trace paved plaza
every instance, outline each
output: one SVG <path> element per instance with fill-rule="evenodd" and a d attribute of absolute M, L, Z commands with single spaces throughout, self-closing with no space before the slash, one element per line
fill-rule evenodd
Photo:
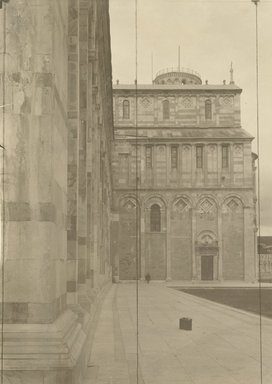
<path fill-rule="evenodd" d="M 139 384 L 260 384 L 260 320 L 258 316 L 192 296 L 167 287 L 165 283 L 158 283 L 152 282 L 151 284 L 139 283 Z M 136 384 L 136 294 L 135 283 L 128 284 L 116 284 L 111 287 L 103 303 L 101 311 L 97 319 L 86 384 Z M 262 364 L 263 384 L 272 384 L 272 320 L 262 317 Z M 193 321 L 193 331 L 179 330 L 179 317 L 191 317 Z"/>

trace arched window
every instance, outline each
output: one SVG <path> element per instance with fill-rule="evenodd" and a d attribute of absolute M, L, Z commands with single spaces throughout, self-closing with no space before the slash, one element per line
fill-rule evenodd
<path fill-rule="evenodd" d="M 130 104 L 128 100 L 124 100 L 123 103 L 123 119 L 129 119 L 130 117 Z"/>
<path fill-rule="evenodd" d="M 205 101 L 205 119 L 207 120 L 211 120 L 212 118 L 212 104 L 210 99 L 209 99 Z"/>
<path fill-rule="evenodd" d="M 166 120 L 164 119 L 169 119 L 170 117 L 170 107 L 169 102 L 168 100 L 164 100 L 163 103 L 163 119 Z"/>
<path fill-rule="evenodd" d="M 154 204 L 151 206 L 150 219 L 150 226 L 151 232 L 160 232 L 161 230 L 161 212 L 160 207 L 158 204 Z"/>

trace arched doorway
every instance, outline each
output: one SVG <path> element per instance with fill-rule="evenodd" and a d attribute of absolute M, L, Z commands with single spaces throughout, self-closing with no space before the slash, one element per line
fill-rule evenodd
<path fill-rule="evenodd" d="M 218 279 L 218 256 L 219 252 L 218 243 L 215 234 L 211 231 L 204 231 L 198 235 L 196 250 L 197 258 L 197 279 L 204 281 L 210 281 Z"/>

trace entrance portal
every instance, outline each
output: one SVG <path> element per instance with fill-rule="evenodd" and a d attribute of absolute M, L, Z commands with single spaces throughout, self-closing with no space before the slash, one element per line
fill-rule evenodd
<path fill-rule="evenodd" d="M 206 255 L 201 257 L 201 280 L 213 280 L 213 256 L 209 255 Z"/>

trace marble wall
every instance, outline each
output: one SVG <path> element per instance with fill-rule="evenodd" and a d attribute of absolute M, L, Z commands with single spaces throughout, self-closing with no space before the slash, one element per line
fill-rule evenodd
<path fill-rule="evenodd" d="M 0 65 L 1 75 L 0 100 L 6 107 L 0 109 L 0 137 L 4 147 L 4 162 L 1 156 L 2 191 L 1 200 L 4 229 L 1 238 L 4 243 L 4 278 L 5 366 L 5 382 L 38 383 L 82 383 L 88 353 L 86 345 L 96 307 L 111 279 L 110 240 L 110 203 L 111 199 L 110 148 L 113 135 L 112 126 L 111 69 L 108 0 L 15 0 L 4 5 L 0 13 L 0 23 L 6 30 L 0 37 L 0 51 L 5 53 Z"/>

